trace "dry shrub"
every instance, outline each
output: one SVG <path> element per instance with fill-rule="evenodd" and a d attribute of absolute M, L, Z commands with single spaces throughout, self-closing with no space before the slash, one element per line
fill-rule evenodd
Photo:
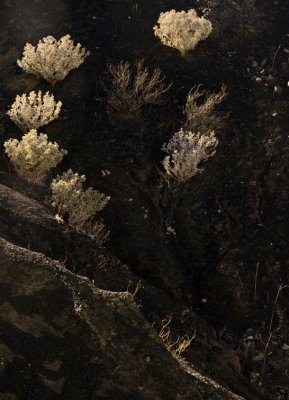
<path fill-rule="evenodd" d="M 112 78 L 110 87 L 105 88 L 108 95 L 108 103 L 111 110 L 116 112 L 123 118 L 129 118 L 139 113 L 143 106 L 151 104 L 158 105 L 164 103 L 164 94 L 167 92 L 171 85 L 166 85 L 162 76 L 159 68 L 155 68 L 151 75 L 148 70 L 144 65 L 144 60 L 138 60 L 133 66 L 128 62 L 121 61 L 118 65 L 108 64 L 108 68 Z"/>
<path fill-rule="evenodd" d="M 184 129 L 188 131 L 206 133 L 214 131 L 214 132 L 223 127 L 224 123 L 224 116 L 220 114 L 216 111 L 216 107 L 220 104 L 227 94 L 226 91 L 226 87 L 223 85 L 219 93 L 210 93 L 204 90 L 200 90 L 200 86 L 195 86 L 197 87 L 192 88 L 188 94 L 185 106 L 183 110 L 186 120 L 185 119 Z"/>

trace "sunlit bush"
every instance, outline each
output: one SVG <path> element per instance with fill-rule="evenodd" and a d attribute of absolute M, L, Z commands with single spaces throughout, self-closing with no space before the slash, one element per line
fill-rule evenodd
<path fill-rule="evenodd" d="M 18 174 L 23 178 L 34 183 L 40 183 L 47 174 L 60 163 L 63 157 L 68 151 L 60 149 L 57 143 L 49 142 L 47 135 L 40 133 L 33 129 L 23 136 L 21 142 L 16 139 L 11 139 L 5 142 L 4 145 L 5 151 Z"/>
<path fill-rule="evenodd" d="M 71 169 L 66 172 L 59 176 L 59 175 L 53 180 L 51 185 L 52 191 L 52 204 L 59 218 L 67 218 L 69 224 L 75 228 L 95 238 L 98 244 L 101 244 L 107 240 L 109 233 L 101 222 L 95 220 L 95 215 L 105 207 L 110 199 L 109 197 L 91 188 L 91 187 L 84 191 L 82 185 L 86 180 L 85 176 L 74 173 Z"/>
<path fill-rule="evenodd" d="M 173 10 L 159 14 L 158 25 L 154 26 L 154 32 L 156 36 L 160 38 L 161 42 L 165 45 L 175 48 L 184 56 L 189 50 L 193 50 L 199 42 L 206 39 L 212 31 L 212 26 L 211 22 L 203 17 L 198 17 L 196 11 L 193 9 L 186 11 L 188 12 L 182 11 L 178 12 L 173 9 Z"/>
<path fill-rule="evenodd" d="M 49 94 L 49 92 L 45 93 L 42 97 L 42 93 L 40 90 L 37 94 L 33 91 L 28 95 L 24 94 L 20 96 L 18 94 L 15 100 L 10 109 L 7 113 L 11 119 L 19 128 L 25 132 L 27 132 L 32 129 L 36 129 L 47 124 L 58 117 L 59 113 L 61 109 L 62 105 L 61 101 L 55 102 L 54 96 Z"/>
<path fill-rule="evenodd" d="M 181 129 L 179 132 L 175 133 L 168 143 L 163 146 L 162 150 L 168 154 L 163 161 L 163 165 L 165 169 L 167 177 L 172 179 L 182 184 L 202 170 L 198 164 L 207 160 L 215 154 L 218 141 L 213 131 L 206 134 L 195 133 Z"/>
<path fill-rule="evenodd" d="M 71 39 L 70 35 L 65 35 L 57 41 L 53 36 L 48 36 L 39 41 L 36 47 L 29 43 L 25 45 L 22 59 L 17 61 L 18 65 L 25 71 L 35 75 L 44 79 L 53 85 L 57 82 L 63 80 L 68 75 L 71 70 L 78 68 L 89 54 L 89 52 L 79 44 L 75 46 L 73 41 Z"/>

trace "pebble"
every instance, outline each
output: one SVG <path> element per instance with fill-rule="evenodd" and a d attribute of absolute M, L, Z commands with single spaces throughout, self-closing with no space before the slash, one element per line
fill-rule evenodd
<path fill-rule="evenodd" d="M 268 83 L 269 82 L 273 82 L 275 79 L 270 73 L 267 78 Z"/>
<path fill-rule="evenodd" d="M 282 94 L 282 90 L 283 91 L 281 87 L 279 86 L 274 86 L 274 93 L 278 95 Z"/>
<path fill-rule="evenodd" d="M 245 340 L 250 340 L 248 341 L 254 340 L 256 339 L 252 336 L 247 336 L 249 337 L 245 338 Z"/>
<path fill-rule="evenodd" d="M 259 354 L 252 358 L 252 361 L 256 362 L 260 361 L 264 359 L 264 355 L 263 353 L 259 353 Z"/>

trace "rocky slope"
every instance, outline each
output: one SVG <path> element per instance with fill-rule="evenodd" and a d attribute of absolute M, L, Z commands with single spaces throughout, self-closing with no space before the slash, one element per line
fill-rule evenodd
<path fill-rule="evenodd" d="M 142 287 L 134 297 L 126 288 L 131 288 L 133 292 L 139 279 L 113 257 L 109 256 L 104 249 L 98 249 L 90 239 L 57 222 L 48 209 L 28 196 L 1 184 L 0 189 L 0 261 L 1 303 L 0 307 L 1 329 L 0 341 L 1 357 L 0 399 L 15 399 L 147 399 L 242 399 L 206 376 L 184 360 L 176 360 L 167 349 L 152 326 L 152 320 L 162 319 L 166 314 L 177 315 L 185 310 L 184 306 L 178 301 L 142 281 Z M 232 378 L 239 392 L 248 393 L 248 399 L 261 399 L 236 373 L 228 372 L 229 349 L 216 339 L 213 329 L 191 312 L 189 324 L 208 336 L 202 355 L 210 353 L 216 357 L 211 366 L 218 368 L 218 357 L 223 359 L 223 373 L 227 374 L 228 386 Z M 33 189 L 25 184 L 21 189 L 27 193 Z M 18 179 L 18 189 L 22 185 Z M 91 279 L 84 276 L 87 272 Z"/>

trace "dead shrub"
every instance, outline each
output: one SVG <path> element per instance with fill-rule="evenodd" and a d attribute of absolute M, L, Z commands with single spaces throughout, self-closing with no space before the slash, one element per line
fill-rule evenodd
<path fill-rule="evenodd" d="M 138 60 L 133 65 L 128 62 L 122 61 L 116 65 L 108 64 L 108 68 L 112 78 L 110 87 L 104 87 L 108 95 L 107 99 L 110 111 L 116 112 L 123 118 L 129 118 L 139 114 L 141 109 L 145 105 L 159 105 L 164 103 L 166 93 L 171 85 L 166 85 L 162 76 L 159 68 L 155 68 L 151 75 L 148 70 L 144 65 L 144 60 Z"/>
<path fill-rule="evenodd" d="M 186 120 L 183 128 L 187 131 L 198 132 L 202 133 L 215 132 L 224 126 L 225 116 L 216 111 L 216 107 L 220 104 L 227 94 L 225 85 L 224 87 L 223 85 L 219 93 L 211 93 L 200 89 L 200 86 L 195 86 L 188 93 L 185 106 L 183 110 Z"/>

